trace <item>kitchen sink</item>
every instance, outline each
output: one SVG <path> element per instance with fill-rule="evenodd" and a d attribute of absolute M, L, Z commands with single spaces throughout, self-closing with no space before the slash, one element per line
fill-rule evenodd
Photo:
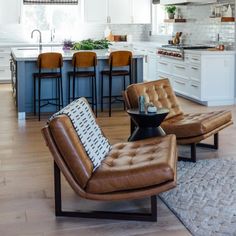
<path fill-rule="evenodd" d="M 22 51 L 25 50 L 23 51 L 28 50 L 39 50 L 39 47 L 29 47 L 31 48 L 27 47 L 29 48 L 26 47 L 24 48 L 18 48 L 16 49 L 21 51 L 22 49 Z"/>

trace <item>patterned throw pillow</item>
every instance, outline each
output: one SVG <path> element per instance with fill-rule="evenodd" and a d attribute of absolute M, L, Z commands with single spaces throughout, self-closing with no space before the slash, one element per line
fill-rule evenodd
<path fill-rule="evenodd" d="M 70 119 L 73 125 L 74 129 L 75 129 L 80 140 L 83 145 L 86 152 L 88 156 L 92 162 L 94 167 L 93 172 L 100 166 L 100 164 L 110 150 L 111 146 L 108 140 L 104 136 L 101 131 L 94 117 L 91 109 L 88 103 L 85 98 L 79 98 L 68 105 L 53 115 L 49 120 L 50 121 L 57 116 L 61 114 L 67 115 Z"/>

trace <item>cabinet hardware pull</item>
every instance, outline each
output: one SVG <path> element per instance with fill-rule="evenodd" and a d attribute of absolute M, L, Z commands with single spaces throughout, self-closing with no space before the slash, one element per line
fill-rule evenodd
<path fill-rule="evenodd" d="M 168 64 L 163 62 L 159 62 L 159 64 L 165 65 L 169 65 Z"/>
<path fill-rule="evenodd" d="M 200 68 L 194 67 L 190 67 L 194 70 L 198 70 Z"/>
<path fill-rule="evenodd" d="M 192 58 L 192 60 L 199 61 L 199 59 L 197 58 Z"/>
<path fill-rule="evenodd" d="M 4 59 L 6 57 L 0 56 L 0 59 Z"/>
<path fill-rule="evenodd" d="M 5 70 L 4 69 L 0 69 L 0 72 L 4 72 Z"/>
<path fill-rule="evenodd" d="M 176 68 L 181 69 L 187 69 L 185 67 L 181 66 L 175 66 Z"/>
<path fill-rule="evenodd" d="M 185 85 L 185 83 L 184 82 L 176 81 L 175 79 L 175 82 L 180 84 Z"/>
<path fill-rule="evenodd" d="M 192 84 L 191 86 L 197 88 L 200 86 Z"/>

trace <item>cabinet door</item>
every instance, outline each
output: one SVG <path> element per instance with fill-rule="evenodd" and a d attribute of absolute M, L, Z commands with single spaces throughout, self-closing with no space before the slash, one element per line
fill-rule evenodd
<path fill-rule="evenodd" d="M 107 23 L 108 11 L 108 0 L 84 0 L 84 16 L 85 22 L 90 23 Z"/>
<path fill-rule="evenodd" d="M 132 4 L 131 0 L 109 0 L 108 5 L 109 19 L 110 17 L 110 23 L 114 24 L 115 23 L 122 23 L 126 24 L 128 23 L 132 23 Z"/>
<path fill-rule="evenodd" d="M 133 8 L 133 22 L 131 23 L 138 23 L 147 24 L 151 23 L 151 4 L 150 0 L 133 0 L 132 4 Z"/>
<path fill-rule="evenodd" d="M 148 81 L 152 81 L 157 80 L 157 57 L 155 53 L 155 51 L 149 51 L 148 49 Z"/>
<path fill-rule="evenodd" d="M 0 3 L 0 23 L 3 24 L 15 24 L 20 23 L 20 17 L 21 5 L 21 1 L 19 0 L 9 0 L 5 1 L 1 0 Z"/>

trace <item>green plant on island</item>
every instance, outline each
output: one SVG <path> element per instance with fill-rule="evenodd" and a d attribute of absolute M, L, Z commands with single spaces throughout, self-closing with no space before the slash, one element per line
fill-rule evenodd
<path fill-rule="evenodd" d="M 72 50 L 90 50 L 103 49 L 107 49 L 111 43 L 106 39 L 97 40 L 89 39 L 85 39 L 87 40 L 83 40 L 79 42 L 75 42 L 73 45 Z"/>

